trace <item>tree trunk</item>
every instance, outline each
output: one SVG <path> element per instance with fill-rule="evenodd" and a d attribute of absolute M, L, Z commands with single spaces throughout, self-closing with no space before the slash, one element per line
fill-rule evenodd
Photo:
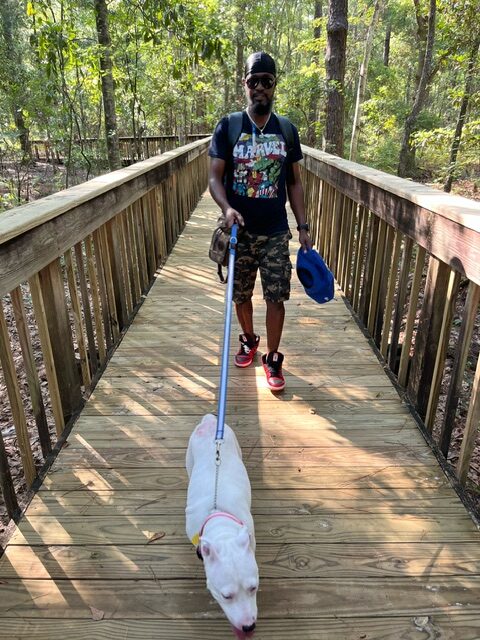
<path fill-rule="evenodd" d="M 0 27 L 3 33 L 6 59 L 2 72 L 3 78 L 0 85 L 5 91 L 18 134 L 20 144 L 25 161 L 31 159 L 31 144 L 29 138 L 29 130 L 26 124 L 22 105 L 23 101 L 22 95 L 27 76 L 19 43 L 21 23 L 21 4 L 15 1 L 3 0 L 0 4 Z"/>
<path fill-rule="evenodd" d="M 346 45 L 348 26 L 347 14 L 348 6 L 348 0 L 329 0 L 329 16 L 327 26 L 326 77 L 326 91 L 327 95 L 325 113 L 325 127 L 323 143 L 323 149 L 327 152 L 343 156 L 344 124 L 344 82 L 346 59 Z"/>
<path fill-rule="evenodd" d="M 225 113 L 229 111 L 230 105 L 230 85 L 231 81 L 230 78 L 230 74 L 227 65 L 224 65 L 223 69 L 224 89 L 224 106 L 223 110 Z"/>
<path fill-rule="evenodd" d="M 244 50 L 243 43 L 241 40 L 241 35 L 237 33 L 236 60 L 236 77 L 235 84 L 236 96 L 236 100 L 239 105 L 243 104 L 244 100 L 243 93 L 243 86 L 242 82 L 243 76 L 243 68 Z M 241 27 L 238 28 L 241 30 Z"/>
<path fill-rule="evenodd" d="M 469 59 L 465 82 L 464 93 L 462 99 L 451 149 L 447 177 L 444 186 L 444 192 L 450 192 L 454 178 L 456 163 L 464 125 L 465 123 L 469 100 L 472 94 L 474 71 L 476 60 L 480 45 L 480 37 L 478 37 L 472 48 Z"/>
<path fill-rule="evenodd" d="M 23 111 L 21 108 L 14 105 L 13 108 L 13 114 L 16 127 L 18 132 L 20 144 L 23 153 L 25 158 L 26 159 L 31 157 L 31 144 L 29 134 L 29 130 L 26 125 Z"/>
<path fill-rule="evenodd" d="M 415 151 L 411 141 L 411 136 L 414 131 L 418 117 L 426 102 L 428 95 L 429 86 L 433 77 L 432 71 L 433 67 L 433 51 L 435 39 L 436 0 L 430 0 L 429 5 L 428 27 L 425 50 L 419 50 L 419 70 L 421 68 L 421 73 L 417 73 L 418 82 L 415 94 L 415 98 L 413 106 L 405 121 L 404 130 L 397 173 L 402 177 L 413 177 L 415 169 Z M 424 23 L 417 9 L 417 20 L 420 34 Z M 418 10 L 418 0 L 414 0 Z"/>
<path fill-rule="evenodd" d="M 246 8 L 245 0 L 236 0 L 236 31 L 235 35 L 236 45 L 236 61 L 235 84 L 235 93 L 237 106 L 241 107 L 244 102 L 244 96 L 242 80 L 244 73 L 244 45 L 245 39 L 244 20 Z"/>
<path fill-rule="evenodd" d="M 368 29 L 365 45 L 363 60 L 360 67 L 356 101 L 351 140 L 349 160 L 355 161 L 357 156 L 358 141 L 359 135 L 359 128 L 361 116 L 361 107 L 364 100 L 366 89 L 368 69 L 369 62 L 373 45 L 373 40 L 375 29 L 383 7 L 383 0 L 376 0 L 371 23 Z"/>
<path fill-rule="evenodd" d="M 317 83 L 310 96 L 309 115 L 309 119 L 307 135 L 307 144 L 314 147 L 316 143 L 316 128 L 318 116 L 318 109 L 321 93 L 321 86 Z M 313 34 L 316 41 L 318 41 L 321 35 L 321 27 L 318 21 L 322 18 L 323 4 L 322 0 L 315 0 L 314 18 L 315 22 Z M 319 45 L 315 44 L 315 53 L 313 57 L 313 62 L 317 68 L 319 66 L 320 59 L 319 50 Z"/>
<path fill-rule="evenodd" d="M 391 34 L 391 30 L 392 32 L 391 24 L 388 24 L 386 28 L 385 39 L 384 38 L 383 61 L 383 65 L 386 67 L 390 66 L 389 65 L 390 50 Z"/>
<path fill-rule="evenodd" d="M 108 12 L 106 0 L 94 0 L 94 3 L 98 40 L 101 49 L 100 54 L 100 63 L 105 120 L 106 140 L 108 159 L 110 170 L 112 171 L 121 167 L 121 163 L 118 138 L 115 102 L 115 90 L 112 70 L 111 47 L 108 19 Z"/>

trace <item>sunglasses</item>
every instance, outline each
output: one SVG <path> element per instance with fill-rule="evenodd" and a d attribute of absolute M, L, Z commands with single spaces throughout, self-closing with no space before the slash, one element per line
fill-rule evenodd
<path fill-rule="evenodd" d="M 275 79 L 268 76 L 252 76 L 247 78 L 245 82 L 249 89 L 255 89 L 260 84 L 266 89 L 271 89 L 275 83 Z"/>

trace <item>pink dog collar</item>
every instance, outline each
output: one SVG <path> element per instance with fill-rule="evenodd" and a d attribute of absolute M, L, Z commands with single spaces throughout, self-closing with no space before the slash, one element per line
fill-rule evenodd
<path fill-rule="evenodd" d="M 201 528 L 199 533 L 195 534 L 192 540 L 193 545 L 198 546 L 206 525 L 210 520 L 219 517 L 224 517 L 228 518 L 232 520 L 241 526 L 245 524 L 235 516 L 226 512 L 214 512 L 207 517 L 204 522 Z"/>

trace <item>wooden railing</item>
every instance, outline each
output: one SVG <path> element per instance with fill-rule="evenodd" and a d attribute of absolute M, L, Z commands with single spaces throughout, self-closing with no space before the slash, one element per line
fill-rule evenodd
<path fill-rule="evenodd" d="M 65 427 L 79 411 L 99 376 L 108 358 L 152 283 L 157 269 L 170 251 L 207 184 L 207 139 L 144 161 L 2 214 L 0 221 L 0 389 L 5 390 L 1 415 L 9 414 L 10 430 L 16 434 L 16 443 L 9 440 L 8 455 L 4 439 L 0 433 L 0 485 L 7 513 L 13 519 L 20 515 L 16 489 L 23 481 L 30 487 L 64 433 Z M 21 460 L 21 469 L 12 469 L 11 460 L 16 446 Z"/>
<path fill-rule="evenodd" d="M 480 203 L 454 196 L 356 164 L 310 148 L 304 148 L 305 161 L 303 170 L 309 220 L 316 245 L 334 273 L 346 296 L 423 423 L 426 435 L 464 487 L 471 471 L 469 486 L 478 492 L 478 476 L 471 465 L 480 423 L 479 299 L 480 295 Z"/>
<path fill-rule="evenodd" d="M 201 140 L 0 215 L 0 389 L 5 388 L 15 442 L 7 447 L 0 434 L 0 486 L 8 515 L 16 519 L 20 510 L 15 488 L 23 481 L 30 487 L 62 443 L 66 427 L 77 414 L 153 280 L 156 269 L 167 256 L 207 183 L 206 153 L 209 140 Z M 480 419 L 480 367 L 478 355 L 478 310 L 480 295 L 480 206 L 474 202 L 446 194 L 305 147 L 303 169 L 308 217 L 316 245 L 329 263 L 348 300 L 423 423 L 425 433 L 465 486 L 468 482 Z M 22 469 L 11 468 L 11 449 L 17 447 Z"/>
<path fill-rule="evenodd" d="M 173 134 L 171 135 L 143 136 L 136 138 L 132 136 L 123 136 L 119 137 L 120 156 L 125 164 L 151 157 L 179 147 L 183 140 L 181 136 Z M 38 161 L 55 162 L 63 162 L 65 144 L 61 144 L 57 141 L 35 139 L 31 141 L 33 157 Z M 81 141 L 75 139 L 73 144 L 78 148 L 82 148 L 85 152 L 101 156 L 101 147 L 105 145 L 104 140 L 96 138 L 86 138 Z M 185 143 L 203 139 L 209 134 L 186 134 Z"/>

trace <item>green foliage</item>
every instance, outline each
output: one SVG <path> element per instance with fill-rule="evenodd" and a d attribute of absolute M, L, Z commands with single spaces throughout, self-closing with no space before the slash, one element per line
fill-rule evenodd
<path fill-rule="evenodd" d="M 323 1 L 323 17 L 314 22 L 314 0 L 265 0 L 260 4 L 241 0 L 110 0 L 108 4 L 119 135 L 182 134 L 211 131 L 222 114 L 237 108 L 237 54 L 244 58 L 254 50 L 265 49 L 276 58 L 280 74 L 275 109 L 293 119 L 304 141 L 315 130 L 320 140 L 323 124 L 327 1 Z M 73 142 L 103 137 L 103 118 L 99 48 L 92 0 L 2 0 L 0 7 L 0 123 L 3 140 L 10 139 L 9 148 L 20 149 L 19 112 L 31 138 L 54 139 L 67 160 L 66 181 L 77 167 L 90 175 L 105 169 L 105 147 Z M 376 30 L 368 74 L 366 99 L 362 109 L 358 154 L 359 161 L 394 173 L 396 169 L 405 119 L 411 108 L 418 65 L 417 26 L 413 0 L 389 0 Z M 470 51 L 480 30 L 478 4 L 469 0 L 438 0 L 437 36 L 434 55 L 435 71 L 427 106 L 417 120 L 414 140 L 419 168 L 441 179 L 446 172 Z M 353 119 L 356 91 L 364 45 L 373 10 L 372 0 L 351 0 L 349 4 L 349 27 L 345 84 L 346 124 L 345 139 L 348 144 Z M 472 174 L 478 170 L 478 147 L 479 87 L 477 79 L 471 100 L 457 168 L 460 174 Z M 384 67 L 383 52 L 387 24 L 391 29 L 389 65 Z M 425 16 L 429 5 L 422 0 L 422 11 Z"/>
<path fill-rule="evenodd" d="M 453 128 L 431 128 L 416 132 L 414 138 L 419 166 L 429 175 L 435 177 L 439 182 L 443 182 L 448 168 L 449 158 L 449 149 L 455 133 Z M 480 119 L 467 122 L 464 129 L 461 144 L 461 150 L 456 167 L 456 177 L 474 177 L 479 168 L 480 156 Z M 439 173 L 438 167 L 443 168 Z"/>

